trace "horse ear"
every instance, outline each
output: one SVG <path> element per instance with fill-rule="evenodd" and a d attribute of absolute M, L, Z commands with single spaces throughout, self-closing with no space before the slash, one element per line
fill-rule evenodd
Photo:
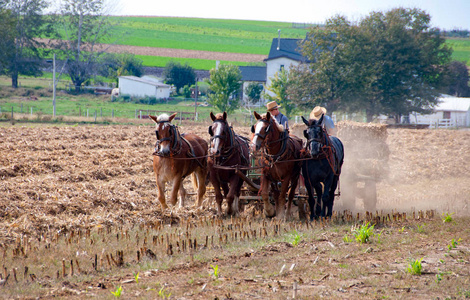
<path fill-rule="evenodd" d="M 176 117 L 177 113 L 178 112 L 173 113 L 169 118 L 169 122 L 170 122 Z"/>
<path fill-rule="evenodd" d="M 227 114 L 224 110 L 223 116 L 223 120 L 226 121 L 227 117 Z"/>
<path fill-rule="evenodd" d="M 157 122 L 157 117 L 150 115 L 149 114 L 149 118 L 151 118 L 156 124 Z"/>
<path fill-rule="evenodd" d="M 213 122 L 214 122 L 216 118 L 212 111 L 210 113 L 210 117 Z"/>
<path fill-rule="evenodd" d="M 271 113 L 268 111 L 266 114 L 266 119 L 269 121 L 271 117 Z"/>
<path fill-rule="evenodd" d="M 305 129 L 303 132 L 305 139 L 306 137 L 308 141 L 309 136 L 308 135 L 308 131 Z"/>
<path fill-rule="evenodd" d="M 304 118 L 304 116 L 301 116 L 302 119 L 305 125 L 309 126 L 309 121 Z"/>
<path fill-rule="evenodd" d="M 209 126 L 208 128 L 208 132 L 210 136 L 213 136 L 214 135 L 213 132 L 212 126 Z"/>
<path fill-rule="evenodd" d="M 323 113 L 321 117 L 318 121 L 318 124 L 322 124 L 323 118 L 324 118 L 324 114 Z"/>
<path fill-rule="evenodd" d="M 253 113 L 255 117 L 257 120 L 261 119 L 261 117 L 255 110 Z"/>
<path fill-rule="evenodd" d="M 253 124 L 251 127 L 251 132 L 254 133 L 255 133 L 255 127 Z"/>

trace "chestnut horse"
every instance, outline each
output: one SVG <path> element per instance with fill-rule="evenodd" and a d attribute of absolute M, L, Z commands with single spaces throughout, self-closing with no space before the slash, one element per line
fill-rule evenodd
<path fill-rule="evenodd" d="M 223 215 L 222 206 L 223 196 L 220 190 L 221 186 L 227 201 L 227 215 L 234 215 L 238 214 L 240 205 L 239 204 L 240 190 L 244 182 L 236 172 L 240 172 L 245 175 L 249 166 L 249 140 L 236 134 L 231 126 L 227 122 L 227 112 L 214 115 L 211 111 L 210 116 L 213 123 L 208 129 L 211 138 L 208 161 L 208 166 L 210 181 L 214 188 L 218 211 L 219 216 Z"/>
<path fill-rule="evenodd" d="M 194 134 L 180 134 L 177 126 L 170 123 L 178 113 L 175 113 L 170 116 L 163 114 L 157 117 L 153 116 L 149 116 L 156 124 L 156 134 L 157 140 L 156 151 L 153 158 L 153 167 L 156 178 L 158 193 L 158 197 L 163 209 L 168 207 L 165 200 L 165 183 L 171 181 L 173 184 L 170 200 L 171 205 L 176 205 L 178 190 L 180 194 L 181 199 L 180 206 L 184 206 L 184 202 L 186 194 L 182 184 L 183 179 L 192 173 L 193 177 L 193 184 L 196 189 L 197 185 L 197 203 L 194 205 L 201 206 L 206 189 L 205 182 L 207 175 L 207 159 L 208 145 L 205 140 Z"/>
<path fill-rule="evenodd" d="M 280 218 L 286 218 L 285 207 L 285 202 L 287 191 L 289 190 L 287 210 L 287 217 L 290 216 L 291 207 L 300 174 L 301 164 L 299 160 L 302 143 L 301 139 L 294 136 L 290 136 L 283 126 L 278 124 L 274 117 L 268 112 L 261 116 L 255 110 L 254 115 L 258 121 L 251 129 L 253 134 L 252 143 L 256 151 L 264 149 L 262 170 L 261 193 L 264 204 L 265 216 L 272 217 L 275 215 Z M 280 193 L 277 188 L 273 188 L 273 194 L 275 202 L 275 211 L 269 201 L 269 187 L 271 183 L 276 184 L 281 181 L 281 188 Z"/>
<path fill-rule="evenodd" d="M 307 190 L 309 199 L 310 215 L 311 220 L 321 217 L 331 217 L 333 208 L 335 194 L 344 158 L 344 150 L 342 142 L 336 137 L 330 137 L 322 126 L 323 116 L 318 120 L 312 119 L 308 121 L 302 116 L 302 120 L 309 127 L 304 131 L 304 135 L 307 139 L 306 150 L 311 159 L 303 161 L 302 172 Z M 313 194 L 314 189 L 317 195 L 316 200 Z"/>

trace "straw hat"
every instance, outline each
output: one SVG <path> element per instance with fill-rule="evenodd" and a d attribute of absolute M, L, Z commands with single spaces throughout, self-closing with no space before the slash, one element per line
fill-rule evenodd
<path fill-rule="evenodd" d="M 326 114 L 327 111 L 326 108 L 318 106 L 316 106 L 312 111 L 309 116 L 309 119 L 318 119 L 323 115 L 321 114 Z"/>
<path fill-rule="evenodd" d="M 281 108 L 281 106 L 277 106 L 279 105 L 275 102 L 277 101 L 272 101 L 268 103 L 267 103 L 266 107 L 267 107 L 268 112 L 269 111 L 273 110 L 277 108 Z"/>

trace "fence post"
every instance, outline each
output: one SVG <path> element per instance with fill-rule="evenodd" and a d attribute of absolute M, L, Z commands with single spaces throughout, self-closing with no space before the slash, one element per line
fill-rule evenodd
<path fill-rule="evenodd" d="M 21 103 L 21 107 L 20 112 L 22 115 L 23 111 L 23 103 Z"/>
<path fill-rule="evenodd" d="M 13 120 L 14 115 L 13 112 L 13 105 L 11 108 L 11 119 Z"/>
<path fill-rule="evenodd" d="M 33 113 L 33 107 L 30 107 L 30 114 L 32 117 Z"/>
<path fill-rule="evenodd" d="M 88 118 L 89 116 L 89 109 L 87 109 L 86 117 Z"/>
<path fill-rule="evenodd" d="M 97 111 L 95 108 L 94 119 L 95 124 L 97 120 Z"/>
<path fill-rule="evenodd" d="M 114 107 L 112 110 L 112 118 L 114 118 Z"/>

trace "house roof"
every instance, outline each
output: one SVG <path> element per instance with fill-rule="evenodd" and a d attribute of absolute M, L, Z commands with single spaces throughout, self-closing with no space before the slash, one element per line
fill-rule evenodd
<path fill-rule="evenodd" d="M 451 96 L 447 95 L 442 95 L 439 99 L 441 102 L 435 107 L 435 111 L 455 111 L 466 112 L 470 110 L 470 98 L 456 97 Z"/>
<path fill-rule="evenodd" d="M 239 68 L 241 72 L 242 77 L 242 81 L 256 81 L 265 82 L 266 80 L 266 66 L 240 66 Z"/>
<path fill-rule="evenodd" d="M 147 84 L 152 85 L 158 87 L 170 87 L 170 85 L 165 84 L 149 77 L 148 76 L 141 78 L 134 76 L 121 76 L 118 78 L 122 78 L 130 80 Z"/>
<path fill-rule="evenodd" d="M 266 61 L 278 58 L 285 57 L 294 60 L 303 62 L 307 60 L 300 52 L 299 43 L 303 39 L 291 39 L 287 38 L 287 39 L 283 38 L 279 39 L 277 38 L 273 38 L 268 58 L 263 61 Z M 280 46 L 278 50 L 278 45 Z"/>

